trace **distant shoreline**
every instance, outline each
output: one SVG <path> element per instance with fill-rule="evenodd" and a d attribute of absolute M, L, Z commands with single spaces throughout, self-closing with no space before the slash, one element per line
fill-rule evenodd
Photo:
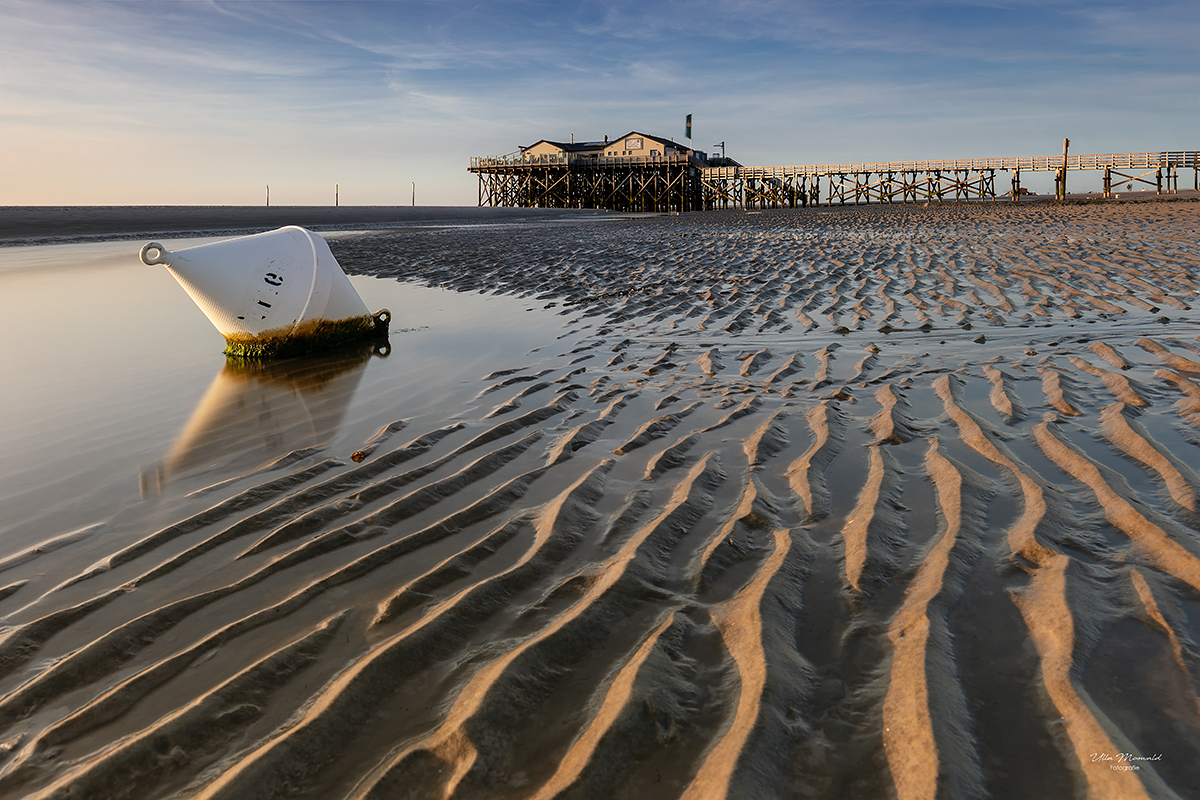
<path fill-rule="evenodd" d="M 472 207 L 396 206 L 254 206 L 0 206 L 0 246 L 14 246 L 155 237 L 167 238 L 200 233 L 215 234 L 254 232 L 289 225 L 298 225 L 321 231 L 433 222 L 546 220 L 607 215 L 612 212 L 592 210 Z"/>

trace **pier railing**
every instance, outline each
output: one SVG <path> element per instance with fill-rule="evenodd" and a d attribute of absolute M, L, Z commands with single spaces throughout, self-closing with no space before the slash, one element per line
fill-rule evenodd
<path fill-rule="evenodd" d="M 471 157 L 470 164 L 471 168 L 495 166 L 535 166 L 563 164 L 568 163 L 568 154 L 563 153 L 557 154 L 551 154 L 531 155 L 518 152 L 492 156 Z"/>
<path fill-rule="evenodd" d="M 835 164 L 747 167 L 709 167 L 704 170 L 706 176 L 721 178 L 735 177 L 765 179 L 795 176 L 820 176 L 865 173 L 879 174 L 883 173 L 996 170 L 1001 171 L 1058 171 L 1063 165 L 1063 156 L 1044 156 L 924 161 L 872 162 Z M 1069 155 L 1066 160 L 1067 170 L 1138 169 L 1154 169 L 1159 167 L 1200 168 L 1200 152 L 1196 151 L 1158 152 L 1078 155 Z"/>
<path fill-rule="evenodd" d="M 532 155 L 518 152 L 494 156 L 485 156 L 471 157 L 469 170 L 497 167 L 534 167 L 563 165 L 586 166 L 618 166 L 641 165 L 651 166 L 662 165 L 685 164 L 689 162 L 689 155 L 681 153 L 670 152 L 654 156 L 602 156 L 565 153 Z"/>
<path fill-rule="evenodd" d="M 770 178 L 801 175 L 814 176 L 859 173 L 914 172 L 978 170 L 1017 171 L 1057 171 L 1064 165 L 1062 156 L 1000 157 L 999 158 L 849 163 L 775 166 L 732 166 L 704 167 L 706 174 L 716 177 Z M 573 154 L 567 153 L 533 155 L 516 152 L 493 156 L 477 156 L 470 159 L 470 168 L 515 166 L 596 165 L 676 164 L 689 162 L 688 155 L 674 152 L 653 156 L 627 156 L 617 157 Z M 1162 151 L 1158 152 L 1069 155 L 1066 160 L 1067 170 L 1136 169 L 1154 169 L 1159 167 L 1200 168 L 1200 151 Z"/>

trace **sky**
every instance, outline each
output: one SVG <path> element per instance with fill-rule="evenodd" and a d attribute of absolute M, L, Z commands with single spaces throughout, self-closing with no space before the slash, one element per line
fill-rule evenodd
<path fill-rule="evenodd" d="M 728 157 L 755 166 L 873 161 L 1054 155 L 1069 136 L 1072 154 L 1200 149 L 1200 2 L 1119 2 L 1107 0 L 1010 0 L 954 2 L 841 0 L 663 0 L 583 2 L 530 0 L 349 2 L 61 2 L 57 0 L 0 0 L 0 205 L 263 204 L 268 184 L 272 205 L 332 205 L 336 188 L 342 205 L 475 205 L 478 179 L 467 171 L 470 156 L 501 154 L 542 139 L 586 141 L 638 131 L 685 143 L 684 118 L 693 114 L 693 147 L 710 152 L 723 140 Z"/>

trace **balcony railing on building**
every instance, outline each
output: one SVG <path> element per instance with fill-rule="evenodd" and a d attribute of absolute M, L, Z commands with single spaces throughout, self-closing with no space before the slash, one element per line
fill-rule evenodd
<path fill-rule="evenodd" d="M 687 154 L 674 152 L 642 156 L 609 156 L 605 155 L 561 153 L 551 154 L 529 154 L 517 152 L 493 156 L 483 156 L 471 157 L 470 167 L 474 169 L 492 167 L 535 167 L 560 165 L 583 166 L 616 166 L 645 165 L 650 166 L 688 163 L 691 159 Z"/>

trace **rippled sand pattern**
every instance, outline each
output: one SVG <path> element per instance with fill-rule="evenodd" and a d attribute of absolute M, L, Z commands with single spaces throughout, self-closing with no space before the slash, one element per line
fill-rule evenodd
<path fill-rule="evenodd" d="M 480 376 L 474 403 L 446 410 L 445 426 L 416 431 L 399 419 L 357 453 L 304 453 L 247 482 L 218 485 L 185 514 L 112 546 L 109 556 L 38 597 L 2 580 L 95 533 L 82 531 L 0 563 L 5 630 L 0 637 L 0 797 L 402 798 L 1186 798 L 1200 796 L 1200 312 L 1200 204 L 834 209 L 411 232 L 334 242 L 344 266 L 453 288 L 512 292 L 563 310 L 568 349 L 550 341 L 524 368 Z"/>

